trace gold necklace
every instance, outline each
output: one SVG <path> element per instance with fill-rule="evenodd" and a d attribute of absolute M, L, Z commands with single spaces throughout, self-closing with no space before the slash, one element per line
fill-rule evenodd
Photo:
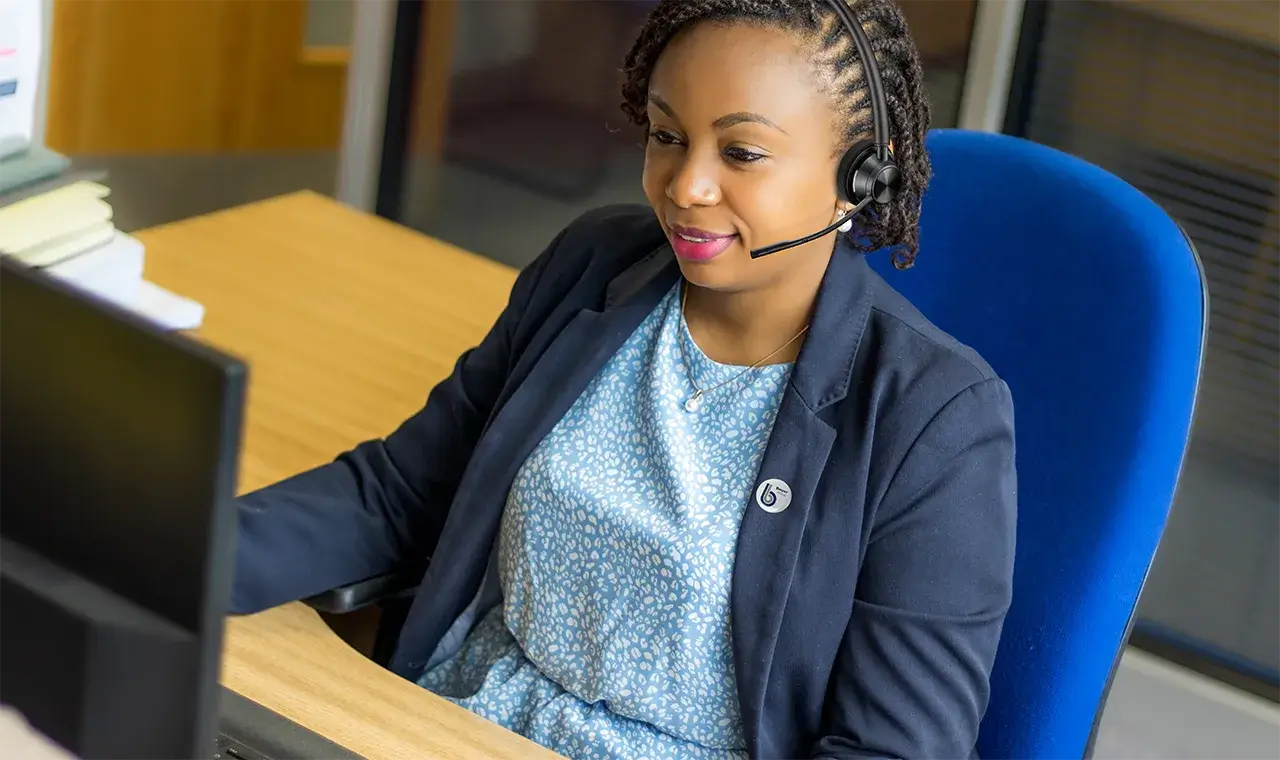
<path fill-rule="evenodd" d="M 758 369 L 771 359 L 803 336 L 809 329 L 808 325 L 801 329 L 795 336 L 766 356 L 726 380 L 704 389 L 699 387 L 694 377 L 691 363 L 686 352 L 685 344 L 686 340 L 684 333 L 687 329 L 687 320 L 685 316 L 688 288 L 687 283 L 683 289 L 681 303 L 681 317 L 684 324 L 679 336 L 679 344 L 682 361 L 689 381 L 695 392 L 684 403 L 685 410 L 690 413 L 695 413 L 700 409 L 703 396 L 737 380 L 750 371 Z"/>

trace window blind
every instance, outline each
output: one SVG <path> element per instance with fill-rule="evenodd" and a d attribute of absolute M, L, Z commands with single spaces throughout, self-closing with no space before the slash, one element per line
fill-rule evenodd
<path fill-rule="evenodd" d="M 1270 0 L 1080 0 L 1038 4 L 1036 22 L 1025 27 L 1021 44 L 1035 53 L 1021 56 L 1025 84 L 1012 130 L 1030 139 L 1065 150 L 1112 171 L 1147 193 L 1180 222 L 1195 242 L 1206 271 L 1211 301 L 1211 326 L 1192 443 L 1183 485 L 1139 614 L 1189 642 L 1273 674 L 1278 666 L 1274 579 L 1280 569 L 1277 492 L 1280 487 L 1280 300 L 1280 244 L 1280 4 Z"/>
<path fill-rule="evenodd" d="M 1280 59 L 1274 41 L 1277 4 L 1264 1 L 1148 3 L 1094 1 L 1050 3 L 1044 27 L 1025 136 L 1064 149 L 1106 167 L 1145 191 L 1183 224 L 1196 243 L 1208 275 L 1213 311 L 1197 432 L 1205 441 L 1273 471 L 1280 456 L 1280 342 L 1277 327 L 1280 311 L 1277 293 L 1280 162 Z"/>

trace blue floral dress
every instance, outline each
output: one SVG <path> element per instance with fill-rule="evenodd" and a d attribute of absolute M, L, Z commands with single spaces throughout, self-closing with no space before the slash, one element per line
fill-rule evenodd
<path fill-rule="evenodd" d="M 729 611 L 730 584 L 739 528 L 791 366 L 773 365 L 751 370 L 715 363 L 696 348 L 682 319 L 678 288 L 672 291 L 624 344 L 522 466 L 510 492 L 501 523 L 497 559 L 503 602 L 480 617 L 457 653 L 423 673 L 422 686 L 574 760 L 726 760 L 746 756 L 732 656 Z M 689 373 L 704 390 L 736 377 L 705 395 L 696 413 L 684 408 L 694 389 Z"/>

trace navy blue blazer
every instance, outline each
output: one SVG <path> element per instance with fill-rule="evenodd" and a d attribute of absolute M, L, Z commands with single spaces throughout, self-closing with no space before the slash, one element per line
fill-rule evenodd
<path fill-rule="evenodd" d="M 754 758 L 961 758 L 972 754 L 989 693 L 989 676 L 1011 594 L 1016 504 L 1012 402 L 1007 387 L 975 353 L 935 328 L 870 269 L 862 256 L 840 245 L 823 279 L 808 336 L 784 394 L 757 478 L 784 480 L 793 492 L 788 509 L 765 512 L 752 492 L 744 506 L 731 591 L 731 622 L 738 691 L 749 752 Z M 521 464 L 615 351 L 678 281 L 679 269 L 648 207 L 611 207 L 588 213 L 565 229 L 539 258 L 519 275 L 506 308 L 482 343 L 462 356 L 451 375 L 431 392 L 424 408 L 385 439 L 363 443 L 329 464 L 241 498 L 234 610 L 252 612 L 388 572 L 417 568 L 425 570 L 390 668 L 415 680 L 446 631 L 475 597 L 490 559 L 507 493 Z"/>

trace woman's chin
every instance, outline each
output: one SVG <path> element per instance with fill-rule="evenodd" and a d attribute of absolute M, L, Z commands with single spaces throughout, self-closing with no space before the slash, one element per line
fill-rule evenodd
<path fill-rule="evenodd" d="M 722 256 L 708 261 L 693 261 L 677 258 L 678 265 L 685 280 L 696 287 L 723 292 L 737 292 L 750 289 L 750 278 L 745 276 L 743 263 L 730 256 Z"/>

